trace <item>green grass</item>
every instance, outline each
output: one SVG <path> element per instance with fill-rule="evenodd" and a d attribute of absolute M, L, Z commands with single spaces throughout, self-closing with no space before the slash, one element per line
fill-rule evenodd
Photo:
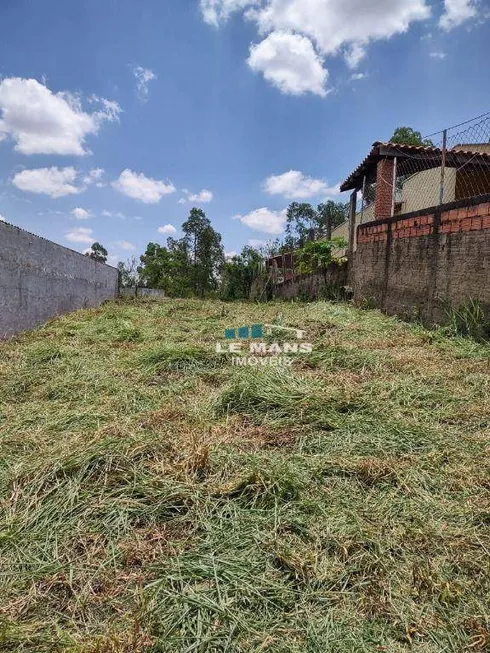
<path fill-rule="evenodd" d="M 55 319 L 40 329 L 0 345 L 0 651 L 91 653 L 176 652 L 365 653 L 456 653 L 489 651 L 490 547 L 490 348 L 475 341 L 405 324 L 376 312 L 333 303 L 227 304 L 189 300 L 119 302 Z M 307 330 L 314 352 L 297 357 L 292 367 L 236 368 L 214 350 L 226 327 L 274 322 Z"/>

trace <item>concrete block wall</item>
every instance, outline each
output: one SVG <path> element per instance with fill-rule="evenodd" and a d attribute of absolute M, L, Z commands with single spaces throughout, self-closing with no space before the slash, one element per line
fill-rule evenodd
<path fill-rule="evenodd" d="M 51 317 L 79 309 L 98 306 L 105 300 L 117 298 L 118 288 L 118 271 L 114 268 L 95 261 L 79 253 L 32 234 L 5 222 L 0 222 L 0 339 L 27 330 L 45 322 Z"/>
<path fill-rule="evenodd" d="M 305 296 L 312 300 L 325 298 L 325 295 L 338 296 L 342 296 L 345 291 L 345 286 L 347 285 L 348 269 L 347 264 L 341 265 L 332 264 L 324 273 L 316 273 L 312 274 L 298 275 L 281 283 L 276 285 L 273 290 L 274 297 L 286 299 L 291 299 L 300 296 Z"/>
<path fill-rule="evenodd" d="M 119 292 L 119 296 L 123 298 L 133 297 L 142 298 L 156 299 L 165 297 L 165 291 L 160 289 L 155 289 L 143 287 L 129 287 L 127 288 L 120 288 Z"/>
<path fill-rule="evenodd" d="M 387 312 L 411 319 L 416 318 L 421 319 L 426 323 L 445 323 L 451 308 L 456 309 L 471 298 L 479 301 L 490 312 L 490 196 L 482 196 L 383 220 L 373 222 L 359 226 L 357 233 L 357 249 L 351 270 L 351 280 L 356 300 L 366 299 Z"/>

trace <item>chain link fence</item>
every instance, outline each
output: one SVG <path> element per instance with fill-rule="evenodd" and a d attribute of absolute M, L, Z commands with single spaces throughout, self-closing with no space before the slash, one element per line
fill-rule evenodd
<path fill-rule="evenodd" d="M 389 179 L 366 180 L 361 193 L 357 213 L 357 223 L 361 224 L 374 220 L 374 206 L 376 194 L 376 187 L 381 181 L 385 184 L 393 185 L 393 200 L 392 215 L 400 215 L 464 199 L 490 194 L 490 112 L 481 116 L 425 137 L 422 144 L 390 144 L 394 158 L 393 177 Z"/>

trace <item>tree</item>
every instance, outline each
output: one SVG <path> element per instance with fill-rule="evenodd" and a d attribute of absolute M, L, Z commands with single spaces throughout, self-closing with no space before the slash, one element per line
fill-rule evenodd
<path fill-rule="evenodd" d="M 172 286 L 172 274 L 173 268 L 171 256 L 167 248 L 159 245 L 158 243 L 150 242 L 147 246 L 145 253 L 140 256 L 141 265 L 136 269 L 141 281 L 146 287 L 165 290 L 166 293 L 171 294 Z"/>
<path fill-rule="evenodd" d="M 337 259 L 333 254 L 333 250 L 345 248 L 347 244 L 343 238 L 337 238 L 329 240 L 309 241 L 295 253 L 296 264 L 299 271 L 304 274 L 309 274 L 319 272 L 325 272 L 328 266 L 334 262 L 342 262 L 342 259 Z"/>
<path fill-rule="evenodd" d="M 107 251 L 99 242 L 94 242 L 91 246 L 90 251 L 84 254 L 97 262 L 106 263 L 108 255 Z"/>
<path fill-rule="evenodd" d="M 321 233 L 325 236 L 327 240 L 331 239 L 331 231 L 343 223 L 348 219 L 349 207 L 349 203 L 334 202 L 333 200 L 329 200 L 324 203 L 319 204 L 317 208 L 317 215 L 318 225 Z"/>
<path fill-rule="evenodd" d="M 220 297 L 225 300 L 236 300 L 249 298 L 253 282 L 258 276 L 263 266 L 263 257 L 260 251 L 249 246 L 245 246 L 240 254 L 236 255 L 230 260 L 224 263 L 222 269 L 221 278 Z"/>
<path fill-rule="evenodd" d="M 290 204 L 287 210 L 286 233 L 285 243 L 289 250 L 294 249 L 298 244 L 303 243 L 307 240 L 312 230 L 318 236 L 330 239 L 332 230 L 347 220 L 349 205 L 339 202 L 329 200 L 324 203 L 319 204 L 316 209 L 310 203 L 300 203 L 294 202 Z"/>
<path fill-rule="evenodd" d="M 192 208 L 189 217 L 182 226 L 184 234 L 184 241 L 187 245 L 191 266 L 191 283 L 194 293 L 202 298 L 207 292 L 217 289 L 219 273 L 224 261 L 224 254 L 221 242 L 221 235 L 213 229 L 210 221 L 201 209 Z"/>
<path fill-rule="evenodd" d="M 410 127 L 402 127 L 397 128 L 394 133 L 390 139 L 390 142 L 398 144 L 412 145 L 417 146 L 433 146 L 433 142 L 429 139 L 423 139 L 420 131 L 416 131 Z"/>
<path fill-rule="evenodd" d="M 122 262 L 118 262 L 117 267 L 119 274 L 119 280 L 120 286 L 125 288 L 134 287 L 138 285 L 139 279 L 138 266 L 136 257 L 133 256 L 126 261 L 126 263 Z"/>
<path fill-rule="evenodd" d="M 141 264 L 138 270 L 142 282 L 148 287 L 163 289 L 170 296 L 188 297 L 194 295 L 202 297 L 206 294 L 217 289 L 220 271 L 224 261 L 224 256 L 221 240 L 221 235 L 212 228 L 211 223 L 202 210 L 193 208 L 188 219 L 182 226 L 184 237 L 180 239 L 168 238 L 166 247 L 152 242 L 148 244 L 145 254 L 140 257 Z"/>
<path fill-rule="evenodd" d="M 171 292 L 173 296 L 188 297 L 193 295 L 192 272 L 192 267 L 190 258 L 188 245 L 185 239 L 175 239 L 171 237 L 167 239 L 167 248 L 170 256 L 171 262 L 172 290 Z"/>

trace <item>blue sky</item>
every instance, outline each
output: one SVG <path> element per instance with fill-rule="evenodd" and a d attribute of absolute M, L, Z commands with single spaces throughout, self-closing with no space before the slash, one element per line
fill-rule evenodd
<path fill-rule="evenodd" d="M 336 187 L 358 164 L 375 140 L 388 139 L 396 126 L 409 125 L 427 134 L 490 110 L 490 7 L 487 0 L 200 0 L 42 0 L 2 0 L 0 7 L 0 215 L 9 222 L 82 252 L 96 239 L 108 247 L 111 264 L 142 253 L 150 240 L 164 243 L 167 235 L 177 235 L 192 206 L 201 206 L 223 237 L 226 252 L 237 251 L 244 245 L 282 236 L 285 209 L 292 200 L 318 202 L 328 198 L 341 199 Z"/>

